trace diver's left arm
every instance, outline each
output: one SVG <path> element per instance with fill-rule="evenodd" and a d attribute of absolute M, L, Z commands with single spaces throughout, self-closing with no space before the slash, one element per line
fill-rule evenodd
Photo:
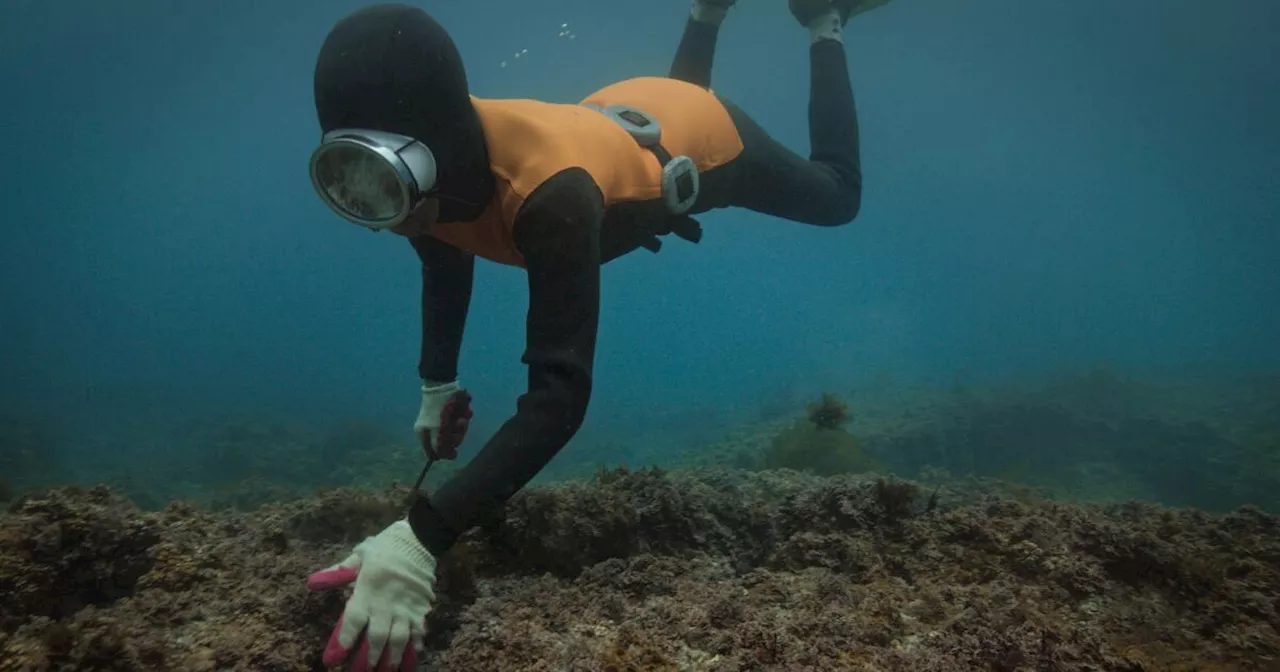
<path fill-rule="evenodd" d="M 538 187 L 525 202 L 514 222 L 513 237 L 528 269 L 529 305 L 526 328 L 527 346 L 522 360 L 529 368 L 528 391 L 517 400 L 517 411 L 464 468 L 432 496 L 419 498 L 408 516 L 415 535 L 435 557 L 448 550 L 462 533 L 487 516 L 499 513 L 508 501 L 552 459 L 576 433 L 584 419 L 592 386 L 592 370 L 597 333 L 600 297 L 600 228 L 604 213 L 603 196 L 587 172 L 574 168 L 561 172 Z"/>

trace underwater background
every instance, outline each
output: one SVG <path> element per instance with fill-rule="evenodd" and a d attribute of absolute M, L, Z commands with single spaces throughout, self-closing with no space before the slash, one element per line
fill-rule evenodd
<path fill-rule="evenodd" d="M 845 37 L 862 133 L 863 211 L 851 226 L 821 230 L 736 209 L 703 214 L 703 242 L 667 241 L 658 255 L 639 250 L 605 266 L 593 396 L 584 429 L 512 504 L 507 524 L 468 541 L 437 618 L 429 669 L 1276 669 L 1280 652 L 1280 125 L 1280 6 L 1272 2 L 897 0 L 851 21 Z M 306 595 L 304 577 L 392 518 L 423 462 L 411 431 L 419 402 L 420 264 L 401 237 L 367 233 L 333 216 L 314 195 L 305 166 L 317 138 L 311 71 L 326 31 L 361 2 L 5 2 L 0 8 L 0 69 L 4 243 L 0 248 L 0 495 L 0 611 L 0 669 L 314 669 L 341 600 Z M 666 73 L 689 11 L 684 0 L 633 2 L 419 2 L 450 30 L 465 59 L 474 95 L 574 102 L 619 78 Z M 807 155 L 808 37 L 780 0 L 740 0 L 721 30 L 712 85 L 790 148 Z M 448 479 L 511 414 L 523 386 L 525 283 L 520 270 L 479 263 L 459 369 L 477 413 L 459 461 L 433 467 L 428 489 Z"/>

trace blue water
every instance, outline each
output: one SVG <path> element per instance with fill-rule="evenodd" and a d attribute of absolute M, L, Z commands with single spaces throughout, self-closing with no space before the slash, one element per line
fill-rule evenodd
<path fill-rule="evenodd" d="M 595 388 L 587 429 L 643 427 L 675 412 L 749 413 L 778 394 L 850 388 L 879 373 L 919 381 L 947 381 L 959 371 L 981 378 L 1029 377 L 1105 363 L 1136 372 L 1274 371 L 1280 360 L 1280 173 L 1280 4 L 1243 0 L 1219 7 L 1182 0 L 1134 0 L 1129 2 L 897 0 L 850 23 L 846 38 L 863 136 L 864 208 L 852 226 L 822 230 L 737 210 L 708 214 L 701 245 L 669 240 L 659 255 L 637 252 L 606 267 Z M 361 2 L 49 2 L 7 0 L 0 9 L 0 70 L 4 241 L 0 248 L 0 404 L 51 419 L 93 451 L 127 450 L 109 437 L 170 420 L 251 412 L 302 423 L 356 415 L 402 424 L 406 437 L 418 407 L 419 267 L 411 248 L 399 237 L 362 232 L 328 213 L 311 192 L 305 162 L 319 135 L 311 95 L 313 61 L 329 27 Z M 466 59 L 475 95 L 573 101 L 617 79 L 666 72 L 688 12 L 684 0 L 642 3 L 490 0 L 422 3 L 451 31 Z M 807 153 L 807 36 L 779 0 L 742 0 L 723 27 L 713 84 L 791 148 Z M 523 386 L 524 280 L 516 269 L 479 265 L 460 373 L 476 399 L 478 441 L 508 417 Z"/>

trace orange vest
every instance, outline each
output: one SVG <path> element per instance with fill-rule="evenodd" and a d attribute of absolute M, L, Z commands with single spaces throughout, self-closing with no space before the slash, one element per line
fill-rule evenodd
<path fill-rule="evenodd" d="M 669 78 L 645 77 L 621 81 L 597 91 L 578 104 L 557 104 L 525 99 L 472 99 L 483 127 L 496 187 L 492 200 L 476 221 L 437 223 L 430 228 L 431 235 L 482 258 L 511 266 L 524 266 L 511 234 L 514 220 L 526 198 L 545 181 L 567 168 L 583 168 L 601 189 L 606 207 L 621 202 L 654 200 L 661 197 L 661 166 L 655 154 L 644 148 L 617 122 L 584 104 L 629 106 L 641 110 L 660 124 L 662 146 L 674 156 L 688 155 L 701 173 L 731 161 L 740 154 L 744 145 L 727 111 L 712 92 L 693 84 Z"/>

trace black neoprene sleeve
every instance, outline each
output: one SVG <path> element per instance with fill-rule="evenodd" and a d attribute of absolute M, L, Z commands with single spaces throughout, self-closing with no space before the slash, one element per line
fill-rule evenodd
<path fill-rule="evenodd" d="M 592 371 L 598 324 L 600 296 L 600 228 L 604 213 L 603 197 L 592 179 L 583 170 L 574 168 L 561 172 L 534 190 L 517 215 L 513 234 L 528 271 L 529 309 L 526 321 L 526 346 L 522 361 L 528 368 L 528 391 L 518 399 L 516 413 L 500 427 L 473 459 L 437 492 L 418 499 L 408 515 L 416 536 L 434 556 L 449 550 L 459 536 L 482 519 L 500 512 L 508 500 L 543 468 L 577 432 L 585 416 L 592 387 Z"/>
<path fill-rule="evenodd" d="M 458 377 L 458 359 L 472 292 L 474 273 L 474 256 L 432 236 L 425 235 L 409 239 L 422 262 L 422 298 L 421 303 L 422 327 L 421 352 L 418 369 L 421 379 L 439 382 L 452 382 Z"/>

